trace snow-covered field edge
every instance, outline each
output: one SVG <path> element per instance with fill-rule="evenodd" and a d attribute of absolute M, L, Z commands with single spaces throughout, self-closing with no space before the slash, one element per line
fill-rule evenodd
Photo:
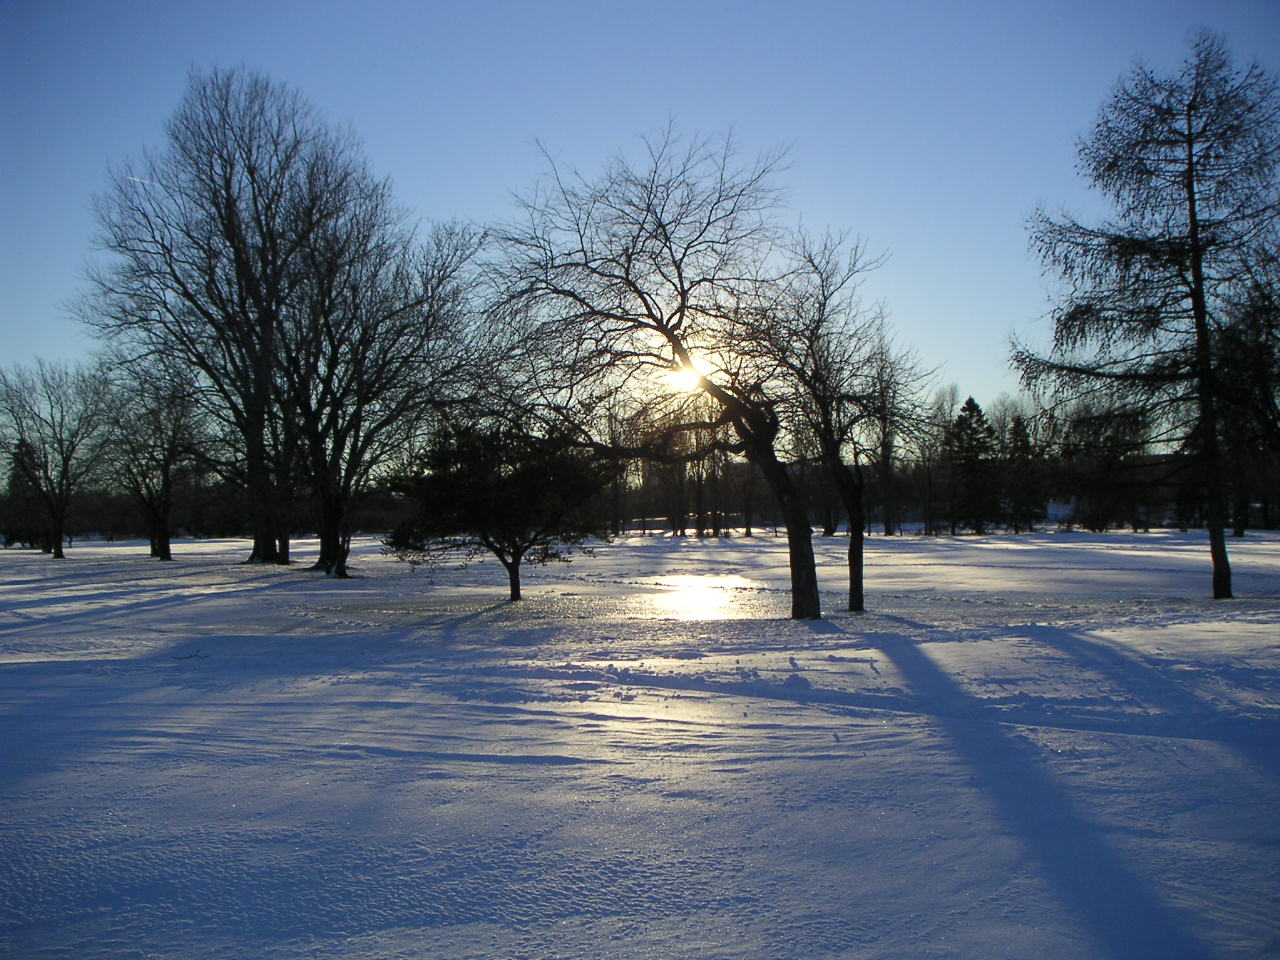
<path fill-rule="evenodd" d="M 178 542 L 171 565 L 148 560 L 143 544 L 75 543 L 65 564 L 28 552 L 0 551 L 0 952 L 13 957 L 1105 957 L 1280 957 L 1280 747 L 1280 536 L 1259 533 L 1230 543 L 1238 600 L 1209 601 L 1208 551 L 1202 533 L 1161 533 L 868 540 L 868 614 L 841 613 L 844 540 L 818 540 L 826 620 L 786 621 L 786 547 L 772 536 L 707 542 L 632 536 L 567 564 L 526 570 L 526 601 L 508 605 L 496 564 L 415 573 L 361 541 L 352 581 L 334 582 L 302 569 L 315 544 L 303 542 L 290 569 L 242 565 L 243 542 Z"/>

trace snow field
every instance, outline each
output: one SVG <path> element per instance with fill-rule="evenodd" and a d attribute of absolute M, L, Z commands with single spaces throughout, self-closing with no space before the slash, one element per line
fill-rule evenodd
<path fill-rule="evenodd" d="M 242 566 L 242 542 L 178 543 L 172 565 L 149 561 L 142 545 L 74 544 L 64 564 L 18 551 L 0 553 L 0 952 L 14 957 L 553 958 L 1234 958 L 1280 956 L 1280 536 L 1258 535 L 1231 544 L 1239 600 L 1212 603 L 1202 536 L 1160 533 L 868 541 L 868 614 L 839 613 L 844 541 L 817 539 L 828 619 L 810 624 L 786 621 L 786 545 L 771 536 L 706 542 L 630 537 L 567 564 L 526 571 L 526 601 L 508 605 L 497 565 L 414 574 L 363 542 L 352 582 L 330 582 L 302 570 Z"/>

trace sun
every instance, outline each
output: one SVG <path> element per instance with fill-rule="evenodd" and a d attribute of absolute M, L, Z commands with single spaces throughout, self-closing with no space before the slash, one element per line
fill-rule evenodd
<path fill-rule="evenodd" d="M 664 374 L 664 378 L 673 390 L 685 393 L 693 393 L 702 389 L 704 378 L 708 372 L 705 365 L 697 358 L 691 358 L 690 363 L 673 367 Z"/>

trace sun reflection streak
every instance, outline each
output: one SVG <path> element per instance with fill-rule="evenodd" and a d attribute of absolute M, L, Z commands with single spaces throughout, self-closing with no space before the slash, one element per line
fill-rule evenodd
<path fill-rule="evenodd" d="M 661 615 L 667 618 L 686 620 L 704 620 L 728 619 L 738 615 L 739 591 L 760 589 L 759 583 L 737 575 L 672 575 L 659 578 L 654 582 L 663 591 L 655 595 L 653 601 Z"/>

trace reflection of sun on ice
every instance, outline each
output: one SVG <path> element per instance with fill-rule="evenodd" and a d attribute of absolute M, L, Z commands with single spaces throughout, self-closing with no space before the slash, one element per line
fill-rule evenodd
<path fill-rule="evenodd" d="M 736 602 L 738 590 L 759 588 L 759 584 L 744 577 L 733 575 L 718 576 L 674 575 L 657 579 L 656 584 L 662 591 L 654 597 L 654 602 L 663 617 L 688 620 L 726 619 L 739 615 Z"/>

